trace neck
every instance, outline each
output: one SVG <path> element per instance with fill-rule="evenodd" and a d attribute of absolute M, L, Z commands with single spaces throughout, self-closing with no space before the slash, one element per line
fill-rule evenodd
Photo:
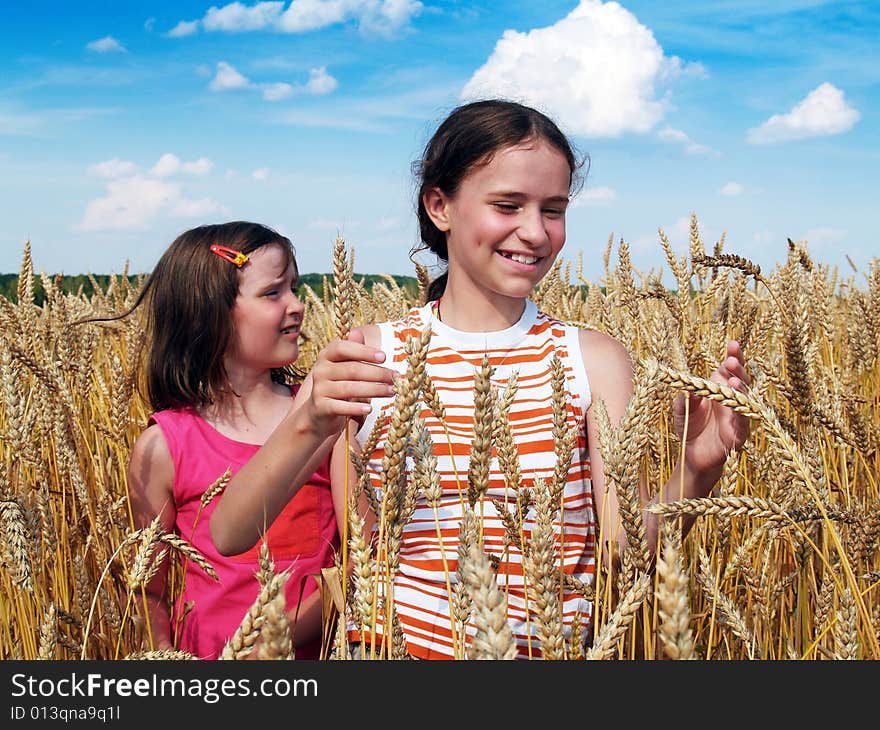
<path fill-rule="evenodd" d="M 234 372 L 229 374 L 229 391 L 214 403 L 200 411 L 202 417 L 226 435 L 249 440 L 255 433 L 259 439 L 266 436 L 286 412 L 292 402 L 290 398 L 290 391 L 286 386 L 272 382 L 270 377 L 257 379 L 237 377 Z"/>
<path fill-rule="evenodd" d="M 257 372 L 242 368 L 231 367 L 227 362 L 228 391 L 222 399 L 217 402 L 211 407 L 211 411 L 219 415 L 223 414 L 227 417 L 245 414 L 255 405 L 259 407 L 263 403 L 277 396 L 279 389 L 284 387 L 274 383 L 271 379 L 271 374 L 269 370 Z"/>
<path fill-rule="evenodd" d="M 503 330 L 512 326 L 522 317 L 525 307 L 525 299 L 496 296 L 490 299 L 459 294 L 447 288 L 435 313 L 443 323 L 454 329 L 466 332 L 490 332 Z"/>

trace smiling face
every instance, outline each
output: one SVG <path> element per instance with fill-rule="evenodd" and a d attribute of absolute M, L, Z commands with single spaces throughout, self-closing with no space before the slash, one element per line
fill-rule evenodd
<path fill-rule="evenodd" d="M 551 145 L 539 138 L 497 151 L 487 163 L 474 166 L 463 179 L 457 191 L 449 197 L 436 187 L 425 194 L 425 208 L 437 227 L 447 235 L 449 281 L 446 292 L 456 297 L 466 297 L 475 304 L 481 297 L 499 311 L 521 312 L 522 302 L 551 267 L 565 242 L 565 214 L 568 203 L 572 171 L 565 157 Z"/>
<path fill-rule="evenodd" d="M 239 289 L 231 313 L 234 333 L 224 360 L 229 373 L 244 369 L 260 371 L 283 367 L 295 361 L 299 353 L 299 338 L 304 306 L 294 293 L 298 283 L 298 276 L 294 263 L 289 263 L 281 246 L 270 244 L 249 253 L 249 262 L 239 271 Z"/>

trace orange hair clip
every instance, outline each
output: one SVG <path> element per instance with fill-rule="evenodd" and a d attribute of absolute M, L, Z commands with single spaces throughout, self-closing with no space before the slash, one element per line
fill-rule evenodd
<path fill-rule="evenodd" d="M 233 264 L 239 268 L 250 260 L 247 255 L 239 251 L 220 245 L 215 244 L 210 246 L 210 251 Z"/>

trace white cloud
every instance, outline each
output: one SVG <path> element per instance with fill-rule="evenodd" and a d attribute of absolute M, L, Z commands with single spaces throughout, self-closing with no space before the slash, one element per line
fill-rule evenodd
<path fill-rule="evenodd" d="M 285 11 L 285 2 L 258 2 L 250 6 L 237 1 L 220 7 L 212 6 L 201 21 L 204 30 L 226 32 L 271 31 L 289 33 L 304 33 L 351 20 L 356 20 L 362 32 L 390 36 L 408 25 L 411 20 L 420 13 L 424 6 L 418 0 L 292 0 Z"/>
<path fill-rule="evenodd" d="M 199 24 L 198 20 L 193 21 L 179 21 L 167 34 L 168 37 L 185 37 L 197 33 Z"/>
<path fill-rule="evenodd" d="M 118 52 L 124 52 L 126 51 L 125 47 L 114 38 L 108 35 L 100 39 L 89 42 L 86 46 L 88 50 L 94 51 L 99 53 Z"/>
<path fill-rule="evenodd" d="M 300 33 L 318 29 L 341 22 L 345 19 L 352 5 L 361 4 L 351 2 L 347 0 L 340 0 L 328 2 L 324 0 L 295 0 L 278 20 L 278 28 L 288 33 Z"/>
<path fill-rule="evenodd" d="M 320 67 L 310 69 L 310 78 L 306 85 L 306 90 L 310 93 L 316 95 L 323 95 L 333 92 L 338 86 L 338 81 L 331 75 L 327 73 L 325 65 Z"/>
<path fill-rule="evenodd" d="M 597 187 L 593 188 L 584 188 L 573 201 L 570 206 L 572 208 L 577 208 L 585 206 L 602 206 L 607 205 L 616 200 L 616 192 L 612 189 L 608 187 Z"/>
<path fill-rule="evenodd" d="M 257 181 L 265 181 L 268 179 L 270 171 L 268 167 L 264 167 L 256 169 L 252 172 L 252 178 Z"/>
<path fill-rule="evenodd" d="M 744 187 L 739 183 L 731 181 L 727 183 L 722 187 L 720 191 L 721 195 L 728 196 L 737 196 L 741 195 L 744 191 Z"/>
<path fill-rule="evenodd" d="M 213 91 L 224 91 L 246 89 L 261 89 L 263 99 L 270 102 L 280 101 L 289 97 L 296 93 L 307 93 L 315 95 L 323 95 L 331 93 L 338 87 L 338 81 L 327 72 L 326 65 L 310 69 L 308 81 L 304 84 L 298 84 L 294 86 L 285 82 L 277 82 L 255 83 L 242 74 L 229 63 L 222 61 L 217 63 L 216 73 L 208 86 Z"/>
<path fill-rule="evenodd" d="M 657 137 L 663 141 L 678 143 L 682 145 L 687 155 L 717 155 L 717 153 L 708 146 L 694 142 L 685 132 L 671 127 L 667 127 L 657 132 Z"/>
<path fill-rule="evenodd" d="M 110 181 L 107 186 L 107 196 L 91 201 L 88 205 L 80 226 L 83 230 L 119 230 L 144 228 L 162 209 L 180 196 L 180 185 L 138 176 L 125 178 Z"/>
<path fill-rule="evenodd" d="M 154 17 L 149 17 L 144 23 L 144 27 L 147 32 L 152 32 L 154 28 L 156 20 Z"/>
<path fill-rule="evenodd" d="M 146 175 L 138 173 L 135 163 L 117 158 L 111 159 L 89 166 L 89 174 L 107 178 L 105 195 L 89 202 L 77 228 L 89 231 L 146 229 L 157 218 L 163 215 L 172 218 L 202 218 L 227 211 L 211 198 L 191 199 L 187 197 L 180 183 L 166 179 L 171 175 L 182 174 L 200 176 L 208 174 L 215 166 L 210 159 L 203 157 L 186 163 L 172 153 L 164 153 Z"/>
<path fill-rule="evenodd" d="M 91 165 L 88 169 L 88 173 L 94 176 L 111 179 L 128 176 L 135 174 L 137 170 L 137 165 L 130 161 L 122 160 L 118 158 L 114 158 L 102 162 Z"/>
<path fill-rule="evenodd" d="M 682 143 L 686 143 L 690 141 L 688 136 L 683 131 L 668 127 L 658 132 L 658 137 L 664 141 L 672 141 Z"/>
<path fill-rule="evenodd" d="M 265 29 L 276 24 L 284 6 L 284 2 L 259 2 L 250 7 L 238 2 L 234 2 L 219 8 L 213 6 L 208 10 L 202 22 L 206 30 L 211 31 L 241 32 Z"/>
<path fill-rule="evenodd" d="M 203 176 L 209 173 L 213 168 L 214 164 L 210 159 L 203 157 L 191 162 L 183 162 L 175 155 L 171 153 L 165 153 L 160 157 L 151 170 L 151 174 L 157 177 L 168 177 L 180 173 L 198 176 Z"/>
<path fill-rule="evenodd" d="M 292 95 L 293 91 L 293 87 L 289 84 L 280 82 L 278 83 L 270 83 L 262 84 L 261 87 L 263 94 L 263 99 L 269 101 L 277 101 L 282 100 Z"/>
<path fill-rule="evenodd" d="M 360 29 L 365 32 L 370 32 L 389 37 L 402 28 L 407 26 L 412 18 L 419 15 L 424 6 L 421 2 L 414 0 L 384 0 L 380 2 L 361 2 L 352 4 L 364 8 L 360 15 L 359 24 Z"/>
<path fill-rule="evenodd" d="M 657 97 L 656 86 L 685 73 L 699 74 L 676 57 L 666 56 L 650 30 L 639 22 L 635 16 L 615 2 L 604 3 L 599 0 L 583 0 L 567 16 L 553 25 L 523 33 L 506 29 L 487 61 L 467 82 L 460 95 L 464 99 L 497 96 L 523 101 L 549 112 L 570 132 L 583 135 L 616 137 L 626 132 L 647 132 L 663 118 L 667 102 Z"/>
<path fill-rule="evenodd" d="M 860 113 L 846 102 L 842 91 L 829 83 L 825 82 L 812 91 L 788 112 L 784 114 L 773 115 L 761 125 L 748 131 L 748 141 L 753 144 L 768 144 L 843 133 L 851 129 L 860 118 Z"/>
<path fill-rule="evenodd" d="M 149 175 L 135 174 L 108 179 L 105 195 L 89 202 L 82 219 L 77 228 L 90 231 L 147 229 L 156 218 L 164 214 L 173 218 L 198 218 L 224 212 L 224 208 L 210 198 L 190 199 L 186 197 L 180 183 L 159 179 L 155 168 L 160 167 L 159 173 L 164 173 L 176 164 L 181 171 L 187 168 L 192 172 L 203 170 L 206 166 L 207 159 L 203 158 L 193 163 L 182 163 L 173 155 L 167 154 L 162 156 L 163 168 L 158 162 Z M 110 176 L 122 171 L 129 171 L 135 168 L 134 163 L 114 159 L 90 166 L 90 172 Z"/>
<path fill-rule="evenodd" d="M 228 63 L 221 61 L 217 63 L 217 70 L 216 74 L 210 83 L 209 88 L 214 91 L 223 91 L 247 88 L 251 87 L 251 82 Z"/>

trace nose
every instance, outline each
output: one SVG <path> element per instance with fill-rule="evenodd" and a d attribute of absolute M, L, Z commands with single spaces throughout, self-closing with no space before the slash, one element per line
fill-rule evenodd
<path fill-rule="evenodd" d="M 287 308 L 288 312 L 301 314 L 304 310 L 304 304 L 298 297 L 295 292 L 291 290 L 288 297 Z"/>
<path fill-rule="evenodd" d="M 520 224 L 517 233 L 521 241 L 530 245 L 535 246 L 543 244 L 549 240 L 549 237 L 543 213 L 539 208 L 534 208 L 528 207 L 522 213 L 520 219 Z"/>

